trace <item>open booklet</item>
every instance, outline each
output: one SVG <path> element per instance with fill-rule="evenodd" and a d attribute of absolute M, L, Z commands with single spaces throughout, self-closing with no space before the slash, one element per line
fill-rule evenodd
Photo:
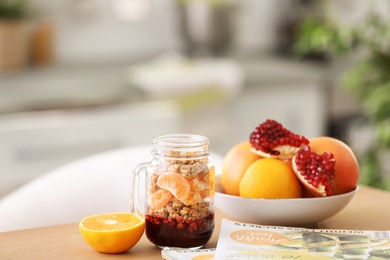
<path fill-rule="evenodd" d="M 259 225 L 236 222 L 225 219 L 223 219 L 221 225 L 221 230 L 215 252 L 211 249 L 171 251 L 162 251 L 163 258 L 168 260 L 205 259 L 225 260 L 230 259 L 238 260 L 255 259 L 349 259 L 390 259 L 390 231 L 377 231 L 316 229 L 272 226 Z"/>

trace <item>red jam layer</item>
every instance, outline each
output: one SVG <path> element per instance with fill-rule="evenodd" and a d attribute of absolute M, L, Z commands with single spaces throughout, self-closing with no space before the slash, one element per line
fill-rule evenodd
<path fill-rule="evenodd" d="M 157 246 L 161 246 L 187 248 L 197 247 L 205 245 L 209 240 L 212 234 L 214 227 L 214 213 L 210 213 L 204 218 L 185 220 L 181 217 L 173 218 L 164 218 L 160 216 L 148 215 L 146 217 L 146 235 L 149 240 Z"/>

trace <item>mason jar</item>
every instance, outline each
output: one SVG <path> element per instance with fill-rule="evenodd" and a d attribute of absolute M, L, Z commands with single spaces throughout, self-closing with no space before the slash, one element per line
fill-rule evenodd
<path fill-rule="evenodd" d="M 145 232 L 147 237 L 151 242 L 160 247 L 190 248 L 194 249 L 203 247 L 209 240 L 213 232 L 215 213 L 214 204 L 215 182 L 215 168 L 209 160 L 208 146 L 209 142 L 205 136 L 190 134 L 169 134 L 157 136 L 153 140 L 153 159 L 149 162 L 140 163 L 133 171 L 134 181 L 134 195 L 133 199 L 135 211 L 145 216 L 146 226 Z M 144 213 L 139 205 L 140 187 L 141 179 L 145 186 Z"/>

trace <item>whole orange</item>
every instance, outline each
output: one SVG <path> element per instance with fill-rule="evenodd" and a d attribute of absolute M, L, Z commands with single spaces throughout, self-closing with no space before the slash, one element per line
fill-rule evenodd
<path fill-rule="evenodd" d="M 250 198 L 280 199 L 285 198 L 300 198 L 302 195 L 302 187 L 300 182 L 290 167 L 284 162 L 280 160 L 272 158 L 263 158 L 250 165 L 241 181 L 239 190 L 241 197 Z"/>
<path fill-rule="evenodd" d="M 351 191 L 355 189 L 358 182 L 360 173 L 359 166 L 358 162 L 354 153 L 350 147 L 345 143 L 335 138 L 323 136 L 310 139 L 310 143 L 309 145 L 312 151 L 318 154 L 321 154 L 325 152 L 329 152 L 333 153 L 336 161 L 332 192 L 334 196 L 335 195 L 346 193 Z"/>
<path fill-rule="evenodd" d="M 239 196 L 239 186 L 242 178 L 246 170 L 252 163 L 256 161 L 262 157 L 250 151 L 251 147 L 250 143 L 247 141 L 238 144 L 231 148 L 226 155 L 223 162 L 221 176 L 221 184 L 223 188 L 225 193 L 231 195 Z"/>

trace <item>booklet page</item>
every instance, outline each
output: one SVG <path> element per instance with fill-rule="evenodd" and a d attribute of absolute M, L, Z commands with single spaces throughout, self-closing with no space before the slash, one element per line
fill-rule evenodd
<path fill-rule="evenodd" d="M 233 260 L 260 259 L 363 259 L 390 259 L 390 231 L 372 231 L 350 230 L 327 230 L 287 227 L 269 226 L 258 225 L 236 222 L 225 219 L 223 219 L 220 233 L 214 259 L 218 260 L 235 259 Z"/>
<path fill-rule="evenodd" d="M 244 223 L 223 219 L 221 224 L 221 228 L 216 248 L 192 250 L 162 250 L 162 258 L 166 260 L 231 260 L 278 259 L 297 259 L 301 260 L 310 259 L 322 260 L 335 259 L 360 259 L 375 260 L 390 259 L 390 231 L 337 230 L 329 229 L 322 230 L 318 229 L 272 226 Z"/>

